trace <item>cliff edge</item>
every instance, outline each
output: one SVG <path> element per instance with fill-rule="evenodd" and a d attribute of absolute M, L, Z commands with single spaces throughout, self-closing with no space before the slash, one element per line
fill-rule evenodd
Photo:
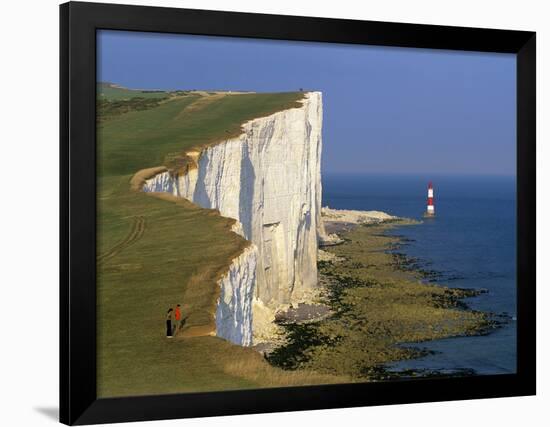
<path fill-rule="evenodd" d="M 301 299 L 317 286 L 317 249 L 319 236 L 324 234 L 321 221 L 321 184 L 320 165 L 322 146 L 322 96 L 320 92 L 307 92 L 299 107 L 286 109 L 267 116 L 253 119 L 243 124 L 241 135 L 195 150 L 190 150 L 184 155 L 193 161 L 193 166 L 176 172 L 163 168 L 152 170 L 151 176 L 143 179 L 142 190 L 146 192 L 162 192 L 185 198 L 205 208 L 218 209 L 222 216 L 233 218 L 238 221 L 233 230 L 252 243 L 251 247 L 233 261 L 232 266 L 220 283 L 222 290 L 216 316 L 216 334 L 240 345 L 252 345 L 252 335 L 259 337 L 262 333 L 260 325 L 255 325 L 251 307 L 274 312 L 279 307 Z"/>

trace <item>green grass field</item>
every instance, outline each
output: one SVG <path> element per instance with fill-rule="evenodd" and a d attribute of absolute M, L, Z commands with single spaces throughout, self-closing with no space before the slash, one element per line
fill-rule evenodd
<path fill-rule="evenodd" d="M 103 99 L 112 101 L 119 100 L 127 100 L 135 97 L 148 98 L 165 98 L 169 96 L 169 92 L 159 91 L 152 91 L 134 90 L 118 86 L 111 83 L 102 82 L 97 84 L 97 91 L 98 99 Z"/>
<path fill-rule="evenodd" d="M 132 111 L 105 118 L 98 127 L 98 361 L 98 396 L 106 397 L 218 390 L 242 388 L 335 382 L 343 378 L 304 372 L 287 372 L 271 366 L 255 351 L 231 344 L 208 333 L 213 331 L 215 306 L 219 290 L 216 282 L 248 242 L 230 231 L 233 220 L 221 217 L 216 211 L 203 209 L 185 200 L 169 197 L 161 198 L 130 190 L 130 178 L 141 169 L 164 165 L 170 166 L 188 149 L 214 143 L 239 133 L 242 122 L 298 105 L 301 93 L 223 95 L 219 94 L 178 93 L 168 95 L 161 103 L 141 111 Z M 165 336 L 165 314 L 168 308 L 181 303 L 189 332 L 189 337 L 167 340 Z M 114 101 L 122 99 L 120 93 L 112 88 L 107 94 Z"/>

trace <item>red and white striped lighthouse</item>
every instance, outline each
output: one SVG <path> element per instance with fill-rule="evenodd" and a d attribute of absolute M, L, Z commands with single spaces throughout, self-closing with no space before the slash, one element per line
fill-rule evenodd
<path fill-rule="evenodd" d="M 428 187 L 428 188 L 427 209 L 425 215 L 430 217 L 435 216 L 434 200 L 434 195 L 432 182 L 429 182 Z"/>

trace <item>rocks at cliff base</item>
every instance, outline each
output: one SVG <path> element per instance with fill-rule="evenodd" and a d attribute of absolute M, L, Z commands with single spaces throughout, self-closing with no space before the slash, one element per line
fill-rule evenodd
<path fill-rule="evenodd" d="M 339 209 L 332 209 L 328 206 L 321 209 L 321 213 L 323 221 L 338 222 L 357 224 L 376 224 L 385 221 L 399 219 L 396 217 L 388 214 L 384 212 L 378 211 L 343 210 Z"/>

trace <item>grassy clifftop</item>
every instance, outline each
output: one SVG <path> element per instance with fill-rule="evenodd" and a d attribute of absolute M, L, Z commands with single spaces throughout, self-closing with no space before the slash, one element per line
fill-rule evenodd
<path fill-rule="evenodd" d="M 172 97 L 153 108 L 140 111 L 134 111 L 114 117 L 98 129 L 98 172 L 100 176 L 127 175 L 148 167 L 164 165 L 168 166 L 187 150 L 204 146 L 240 134 L 242 124 L 248 120 L 269 115 L 281 110 L 299 106 L 299 100 L 303 97 L 303 93 L 245 94 L 232 95 L 228 94 L 200 95 L 192 92 Z"/>
<path fill-rule="evenodd" d="M 97 84 L 97 94 L 98 100 L 105 100 L 112 101 L 127 100 L 138 97 L 143 98 L 153 98 L 162 99 L 170 96 L 170 93 L 165 91 L 137 90 L 127 88 L 108 82 L 101 82 Z"/>
<path fill-rule="evenodd" d="M 187 150 L 216 142 L 238 134 L 245 121 L 299 105 L 303 93 L 257 94 L 235 94 L 187 92 L 167 93 L 152 102 L 145 97 L 136 96 L 128 97 L 124 89 L 110 88 L 107 100 L 98 98 L 98 106 L 102 119 L 98 126 L 98 391 L 100 397 L 231 389 L 236 388 L 327 382 L 335 381 L 334 377 L 311 374 L 289 373 L 271 367 L 254 351 L 236 346 L 216 337 L 205 335 L 214 328 L 215 305 L 219 290 L 216 282 L 248 242 L 230 231 L 233 220 L 221 217 L 216 211 L 203 209 L 185 200 L 168 197 L 159 198 L 130 190 L 130 178 L 140 169 L 158 166 L 171 166 Z M 194 327 L 198 337 L 167 340 L 164 335 L 165 310 L 178 303 L 182 304 L 188 327 Z"/>

